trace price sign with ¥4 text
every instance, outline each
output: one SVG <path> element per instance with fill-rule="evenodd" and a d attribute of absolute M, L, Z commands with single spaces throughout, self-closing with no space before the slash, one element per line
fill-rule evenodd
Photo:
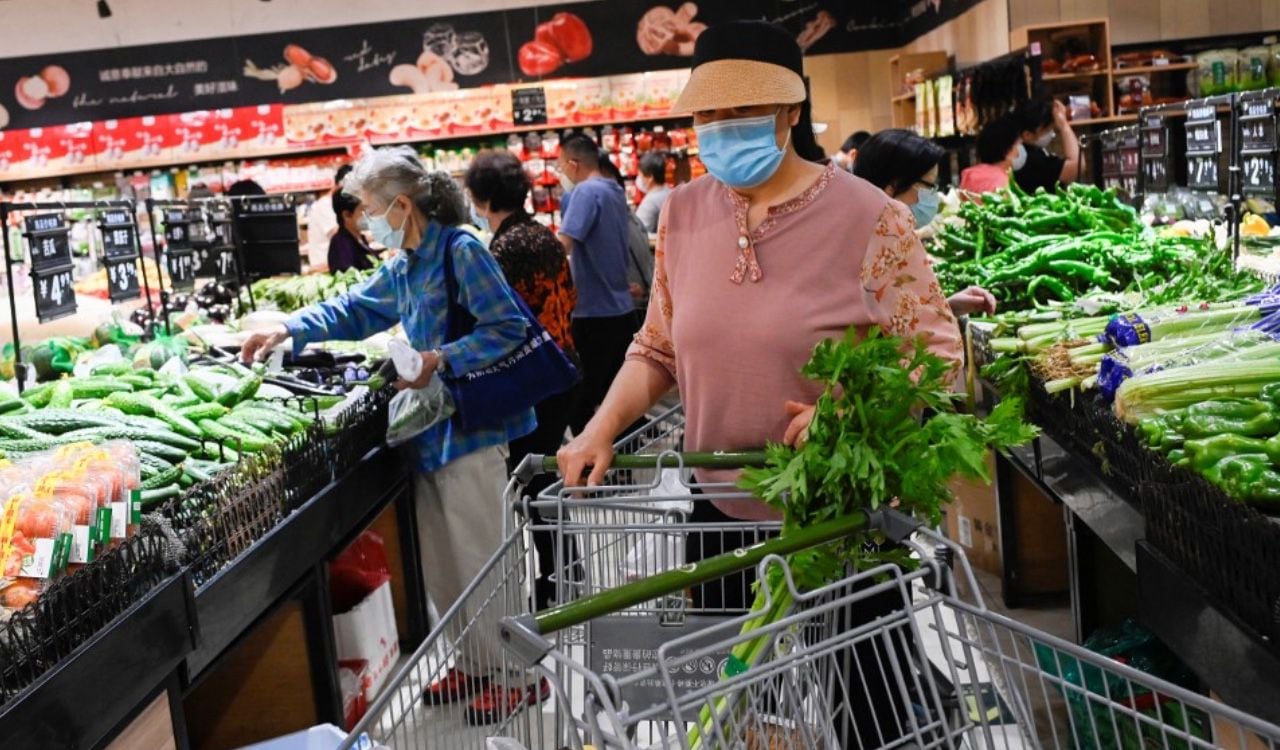
<path fill-rule="evenodd" d="M 175 252 L 171 250 L 165 253 L 166 265 L 170 278 L 172 288 L 178 291 L 189 292 L 194 289 L 195 273 L 195 258 L 192 250 L 182 250 Z"/>
<path fill-rule="evenodd" d="M 68 263 L 66 266 L 42 269 L 32 268 L 31 275 L 37 318 L 42 323 L 76 313 L 77 307 L 73 285 L 73 267 Z"/>
<path fill-rule="evenodd" d="M 137 256 L 129 258 L 104 258 L 104 264 L 107 274 L 109 300 L 114 303 L 137 298 L 141 293 L 137 262 Z"/>
<path fill-rule="evenodd" d="M 29 245 L 32 268 L 42 270 L 71 264 L 71 253 L 69 239 L 69 228 L 62 213 L 52 213 L 29 216 L 25 218 L 27 240 Z"/>
<path fill-rule="evenodd" d="M 547 105 L 545 88 L 540 87 L 514 88 L 511 93 L 512 97 L 512 111 L 514 124 L 529 126 L 542 125 L 547 123 Z"/>
<path fill-rule="evenodd" d="M 165 223 L 164 234 L 166 249 L 170 251 L 185 250 L 191 248 L 190 225 L 191 221 L 187 211 L 178 209 L 169 209 L 164 212 L 164 219 Z"/>

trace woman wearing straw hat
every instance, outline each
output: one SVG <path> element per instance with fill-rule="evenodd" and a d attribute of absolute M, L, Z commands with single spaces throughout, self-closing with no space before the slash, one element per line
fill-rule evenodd
<path fill-rule="evenodd" d="M 610 392 L 583 433 L 559 452 L 562 474 L 575 483 L 590 466 L 589 484 L 601 482 L 612 459 L 613 439 L 676 384 L 686 411 L 686 451 L 756 449 L 770 441 L 802 442 L 822 387 L 799 374 L 817 342 L 842 335 L 849 328 L 878 326 L 892 334 L 923 341 L 932 352 L 958 365 L 962 359 L 959 329 L 916 236 L 911 211 L 869 183 L 827 163 L 822 165 L 812 131 L 800 47 L 783 29 L 762 21 L 736 21 L 708 28 L 697 39 L 691 77 L 674 110 L 693 115 L 700 155 L 710 174 L 673 190 L 660 216 L 654 278 L 646 319 Z M 878 744 L 900 722 L 881 719 L 904 710 L 868 687 L 862 708 L 847 720 L 859 745 Z M 697 502 L 689 520 L 700 523 L 777 518 L 770 508 L 757 501 Z M 725 551 L 740 545 L 732 533 L 689 545 L 690 561 L 719 553 L 708 542 L 722 540 Z M 728 585 L 707 608 L 746 608 L 741 585 Z M 699 471 L 700 482 L 734 482 L 735 473 Z M 875 616 L 872 602 L 856 618 Z"/>

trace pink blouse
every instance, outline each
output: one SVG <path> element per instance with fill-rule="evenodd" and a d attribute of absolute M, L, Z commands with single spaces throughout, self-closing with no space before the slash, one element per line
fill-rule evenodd
<path fill-rule="evenodd" d="M 960 331 L 918 239 L 910 211 L 864 180 L 828 165 L 818 180 L 800 196 L 770 208 L 764 221 L 753 231 L 747 232 L 747 201 L 708 175 L 672 191 L 659 223 L 654 282 L 646 319 L 627 356 L 665 369 L 677 382 L 686 413 L 685 451 L 760 449 L 769 441 L 780 441 L 790 420 L 783 402 L 815 403 L 823 387 L 799 375 L 817 343 L 856 326 L 864 332 L 874 324 L 895 335 L 923 338 L 930 351 L 958 365 L 961 360 Z M 736 518 L 756 521 L 779 516 L 759 501 L 717 501 L 722 511 Z M 704 482 L 735 482 L 738 472 L 704 471 L 697 477 Z"/>

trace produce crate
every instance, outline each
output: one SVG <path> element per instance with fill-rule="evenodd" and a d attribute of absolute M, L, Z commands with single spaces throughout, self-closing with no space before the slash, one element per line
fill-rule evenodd
<path fill-rule="evenodd" d="M 1044 383 L 1032 377 L 1027 398 L 1027 418 L 1042 429 L 1050 437 L 1065 449 L 1083 457 L 1095 461 L 1095 468 L 1099 467 L 1101 462 L 1096 460 L 1095 450 L 1099 438 L 1085 412 L 1084 397 L 1074 393 L 1049 394 L 1044 388 Z"/>
<path fill-rule="evenodd" d="M 325 426 L 332 470 L 335 478 L 347 472 L 375 447 L 384 444 L 387 426 L 387 408 L 394 391 L 390 386 L 377 391 L 370 391 L 343 410 Z"/>
<path fill-rule="evenodd" d="M 155 511 L 171 525 L 184 547 L 182 563 L 188 566 L 197 589 L 280 522 L 290 511 L 286 482 L 287 471 L 283 451 L 270 451 L 242 459 L 238 464 L 206 482 L 197 485 Z"/>
<path fill-rule="evenodd" d="M 1104 479 L 1125 498 L 1137 504 L 1142 482 L 1174 483 L 1181 480 L 1181 474 L 1158 453 L 1151 450 L 1142 442 L 1134 428 L 1116 417 L 1110 405 L 1096 398 L 1083 401 L 1083 411 L 1090 424 L 1091 433 L 1098 438 L 1092 455 L 1100 464 L 1100 469 Z"/>
<path fill-rule="evenodd" d="M 291 437 L 282 448 L 282 457 L 285 474 L 286 507 L 290 510 L 296 509 L 324 488 L 332 479 L 332 467 L 324 438 L 325 432 L 323 422 L 318 419 L 307 430 Z"/>
<path fill-rule="evenodd" d="M 169 554 L 169 544 L 161 525 L 145 517 L 134 535 L 75 572 L 57 580 L 33 603 L 0 625 L 0 705 L 16 695 L 154 588 L 177 566 Z"/>
<path fill-rule="evenodd" d="M 1250 507 L 1233 501 L 1215 486 L 1190 471 L 1170 468 L 1176 482 L 1142 482 L 1140 493 L 1148 541 L 1242 621 L 1270 640 L 1273 646 L 1280 652 L 1280 524 Z"/>

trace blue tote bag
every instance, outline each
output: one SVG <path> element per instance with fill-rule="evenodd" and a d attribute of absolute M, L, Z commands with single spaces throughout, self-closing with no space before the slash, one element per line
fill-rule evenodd
<path fill-rule="evenodd" d="M 442 380 L 451 393 L 455 405 L 454 424 L 465 432 L 496 427 L 510 417 L 532 407 L 549 397 L 567 391 L 579 382 L 580 374 L 568 357 L 541 325 L 518 293 L 511 293 L 526 321 L 525 339 L 502 359 L 480 370 L 458 374 L 442 374 Z M 445 243 L 444 270 L 448 305 L 445 337 L 451 343 L 473 332 L 475 319 L 458 301 L 458 284 L 453 265 L 452 247 L 454 238 L 452 232 Z"/>

